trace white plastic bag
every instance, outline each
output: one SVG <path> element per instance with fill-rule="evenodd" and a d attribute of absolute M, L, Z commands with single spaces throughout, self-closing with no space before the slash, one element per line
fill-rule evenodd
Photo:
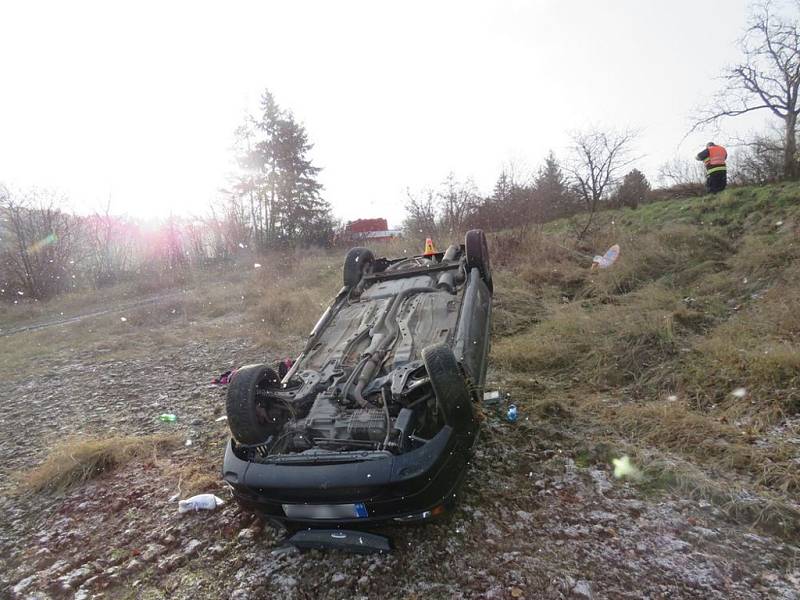
<path fill-rule="evenodd" d="M 178 512 L 183 513 L 191 511 L 206 510 L 214 510 L 215 508 L 224 504 L 223 500 L 213 494 L 200 494 L 185 500 L 180 500 L 178 503 Z"/>
<path fill-rule="evenodd" d="M 603 256 L 594 256 L 593 261 L 592 268 L 597 268 L 604 269 L 608 268 L 614 264 L 619 256 L 620 250 L 619 246 L 616 244 L 611 246 Z"/>

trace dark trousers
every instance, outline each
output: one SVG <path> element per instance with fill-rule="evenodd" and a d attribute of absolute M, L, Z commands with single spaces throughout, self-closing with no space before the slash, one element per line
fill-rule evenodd
<path fill-rule="evenodd" d="M 722 191 L 725 189 L 727 182 L 727 175 L 726 171 L 718 171 L 707 175 L 706 185 L 708 193 L 717 193 Z"/>

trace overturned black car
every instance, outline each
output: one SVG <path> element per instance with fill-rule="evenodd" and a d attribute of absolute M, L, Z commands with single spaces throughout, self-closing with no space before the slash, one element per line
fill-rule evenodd
<path fill-rule="evenodd" d="M 236 371 L 228 387 L 227 414 L 232 436 L 224 457 L 223 476 L 240 504 L 268 518 L 307 528 L 421 521 L 446 513 L 451 507 L 477 438 L 478 424 L 473 404 L 481 398 L 486 373 L 491 315 L 492 278 L 485 234 L 480 229 L 468 232 L 463 245 L 451 245 L 445 252 L 398 259 L 375 258 L 367 248 L 353 248 L 347 253 L 343 270 L 343 287 L 315 326 L 301 354 L 283 377 L 267 365 L 249 365 Z"/>

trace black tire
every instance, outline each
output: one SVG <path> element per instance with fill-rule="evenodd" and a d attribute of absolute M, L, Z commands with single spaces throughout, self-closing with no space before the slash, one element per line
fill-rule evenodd
<path fill-rule="evenodd" d="M 466 259 L 468 268 L 477 268 L 490 292 L 493 292 L 493 283 L 487 241 L 484 231 L 479 229 L 467 231 L 465 238 Z"/>
<path fill-rule="evenodd" d="M 471 435 L 476 427 L 476 422 L 470 394 L 464 377 L 451 349 L 446 344 L 436 344 L 424 348 L 422 352 L 422 358 L 430 380 L 439 407 L 443 414 L 445 423 L 462 433 Z"/>
<path fill-rule="evenodd" d="M 278 375 L 274 370 L 264 364 L 255 364 L 242 367 L 235 372 L 228 386 L 226 402 L 226 409 L 228 420 L 228 425 L 235 440 L 243 445 L 256 445 L 264 442 L 279 430 L 283 423 L 278 424 L 265 422 L 257 410 L 259 390 L 275 387 L 279 385 Z"/>
<path fill-rule="evenodd" d="M 362 247 L 356 247 L 349 250 L 345 258 L 343 269 L 343 284 L 347 287 L 353 287 L 359 283 L 364 273 L 368 271 L 374 261 L 374 255 L 369 249 Z"/>

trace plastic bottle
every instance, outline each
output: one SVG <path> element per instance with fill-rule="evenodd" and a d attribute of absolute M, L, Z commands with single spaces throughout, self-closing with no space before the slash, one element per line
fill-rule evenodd
<path fill-rule="evenodd" d="M 178 417 L 174 414 L 168 413 L 164 413 L 159 416 L 159 419 L 163 422 L 169 422 L 171 423 L 176 422 L 177 418 Z"/>
<path fill-rule="evenodd" d="M 216 507 L 224 504 L 223 500 L 213 494 L 200 494 L 185 500 L 180 500 L 178 504 L 178 512 L 183 513 L 191 511 L 206 510 L 214 510 Z"/>
<path fill-rule="evenodd" d="M 506 417 L 509 422 L 516 422 L 518 415 L 517 408 L 515 404 L 511 404 L 508 408 Z"/>

